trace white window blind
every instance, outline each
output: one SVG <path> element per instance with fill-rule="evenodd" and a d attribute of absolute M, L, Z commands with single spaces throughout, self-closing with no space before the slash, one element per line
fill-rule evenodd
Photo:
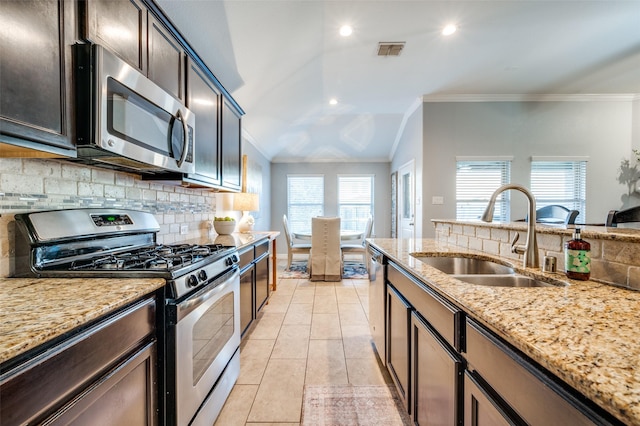
<path fill-rule="evenodd" d="M 367 219 L 373 212 L 373 175 L 338 175 L 338 192 L 339 214 L 341 221 L 341 229 L 353 231 L 364 231 Z"/>
<path fill-rule="evenodd" d="M 324 175 L 289 175 L 287 178 L 287 215 L 290 227 L 292 232 L 310 232 L 311 228 L 311 218 L 324 215 Z"/>
<path fill-rule="evenodd" d="M 510 161 L 502 160 L 485 160 L 481 161 L 457 161 L 456 182 L 456 219 L 461 220 L 476 220 L 481 217 L 493 192 L 502 185 L 510 182 Z M 508 191 L 501 193 L 496 203 L 494 213 L 494 221 L 509 221 L 509 200 Z"/>
<path fill-rule="evenodd" d="M 584 218 L 586 210 L 586 161 L 532 161 L 531 166 L 531 190 L 536 199 L 536 206 L 538 209 L 545 206 L 554 204 L 561 205 L 571 210 L 579 210 L 579 218 Z"/>

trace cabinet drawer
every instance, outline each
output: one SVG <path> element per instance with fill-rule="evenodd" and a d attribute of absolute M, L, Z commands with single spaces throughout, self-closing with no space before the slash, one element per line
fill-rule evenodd
<path fill-rule="evenodd" d="M 610 422 L 583 404 L 574 393 L 566 389 L 541 370 L 471 319 L 467 319 L 466 328 L 467 359 L 470 370 L 475 370 L 488 384 L 520 416 L 530 425 L 590 425 L 597 424 L 601 425 L 616 424 Z"/>
<path fill-rule="evenodd" d="M 461 350 L 462 332 L 462 311 L 431 290 L 423 283 L 409 276 L 395 265 L 390 262 L 388 266 L 388 279 L 409 302 L 431 325 L 444 339 L 445 341 L 457 350 Z"/>
<path fill-rule="evenodd" d="M 255 246 L 255 258 L 257 259 L 261 257 L 261 256 L 269 251 L 269 240 L 265 240 Z"/>
<path fill-rule="evenodd" d="M 243 269 L 253 262 L 254 258 L 254 247 L 252 246 L 241 250 L 238 254 L 240 259 L 239 267 L 241 270 Z"/>

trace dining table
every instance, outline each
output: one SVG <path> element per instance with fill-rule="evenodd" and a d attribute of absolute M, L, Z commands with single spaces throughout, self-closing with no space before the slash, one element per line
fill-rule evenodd
<path fill-rule="evenodd" d="M 345 230 L 340 230 L 340 237 L 341 241 L 356 240 L 360 239 L 364 236 L 362 231 Z M 307 231 L 297 232 L 292 233 L 292 237 L 295 239 L 308 240 L 312 240 L 312 234 L 311 229 Z"/>

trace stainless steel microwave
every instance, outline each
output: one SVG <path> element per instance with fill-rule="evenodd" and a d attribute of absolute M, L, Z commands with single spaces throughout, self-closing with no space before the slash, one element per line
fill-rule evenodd
<path fill-rule="evenodd" d="M 136 69 L 100 45 L 76 44 L 74 50 L 76 93 L 76 140 L 78 161 L 122 170 L 153 174 L 167 172 L 193 173 L 195 169 L 194 162 L 195 115 L 179 101 Z"/>

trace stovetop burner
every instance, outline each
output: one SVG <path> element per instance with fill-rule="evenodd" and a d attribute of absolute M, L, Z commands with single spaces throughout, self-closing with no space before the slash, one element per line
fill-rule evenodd
<path fill-rule="evenodd" d="M 220 244 L 206 245 L 200 245 L 181 244 L 177 245 L 159 245 L 116 254 L 100 255 L 87 259 L 75 260 L 69 264 L 68 270 L 73 271 L 102 270 L 144 270 L 167 271 L 182 267 L 193 265 L 211 256 L 224 253 L 230 249 Z"/>
<path fill-rule="evenodd" d="M 105 209 L 73 209 L 19 214 L 15 216 L 18 231 L 16 235 L 16 276 L 56 277 L 129 278 L 149 278 L 160 277 L 167 280 L 167 293 L 173 297 L 181 297 L 236 268 L 239 261 L 235 247 L 216 244 L 158 244 L 155 240 L 160 226 L 152 214 L 133 210 Z"/>

